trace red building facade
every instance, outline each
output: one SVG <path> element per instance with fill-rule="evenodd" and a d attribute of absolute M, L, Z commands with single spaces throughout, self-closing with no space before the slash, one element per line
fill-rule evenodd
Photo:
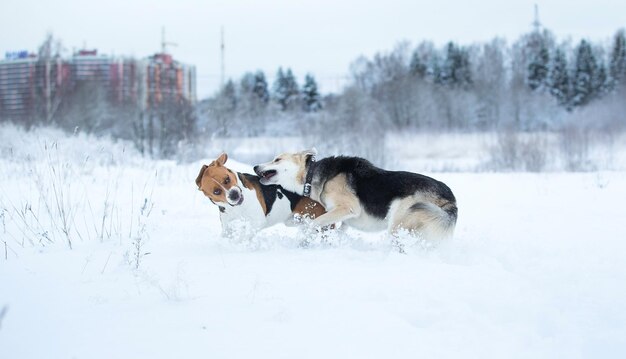
<path fill-rule="evenodd" d="M 50 117 L 55 106 L 66 93 L 70 93 L 81 82 L 94 83 L 107 94 L 109 105 L 133 104 L 144 110 L 155 110 L 166 101 L 183 101 L 187 104 L 194 105 L 196 101 L 196 92 L 195 67 L 175 61 L 170 54 L 157 54 L 146 59 L 138 60 L 130 58 L 116 58 L 97 54 L 97 50 L 81 50 L 69 58 L 40 59 L 24 51 L 5 55 L 5 60 L 0 61 L 0 119 L 18 119 L 37 116 Z"/>

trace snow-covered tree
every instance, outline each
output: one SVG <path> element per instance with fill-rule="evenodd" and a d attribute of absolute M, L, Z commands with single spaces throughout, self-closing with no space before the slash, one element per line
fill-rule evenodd
<path fill-rule="evenodd" d="M 593 83 L 594 97 L 599 98 L 607 94 L 610 90 L 610 84 L 608 83 L 608 79 L 606 67 L 604 61 L 599 60 L 597 64 L 597 70 L 593 78 Z"/>
<path fill-rule="evenodd" d="M 230 79 L 229 79 L 222 89 L 220 94 L 224 99 L 227 107 L 230 109 L 234 110 L 237 106 L 237 99 L 236 90 L 234 82 Z"/>
<path fill-rule="evenodd" d="M 556 98 L 559 105 L 566 106 L 569 104 L 570 96 L 570 77 L 569 77 L 567 61 L 564 53 L 559 47 L 555 53 L 554 57 L 552 61 L 548 79 L 548 84 L 551 94 Z"/>
<path fill-rule="evenodd" d="M 422 59 L 417 49 L 413 52 L 409 66 L 409 70 L 410 74 L 419 78 L 424 78 L 426 75 L 428 70 L 427 66 Z"/>
<path fill-rule="evenodd" d="M 212 111 L 212 115 L 217 125 L 217 132 L 221 135 L 229 135 L 231 125 L 235 116 L 235 112 L 238 104 L 235 86 L 232 80 L 229 80 L 219 92 L 215 99 Z"/>
<path fill-rule="evenodd" d="M 282 68 L 283 67 L 279 67 L 274 81 L 273 88 L 273 97 L 278 104 L 280 105 L 283 110 L 286 108 L 286 85 L 285 74 Z"/>
<path fill-rule="evenodd" d="M 528 84 L 531 90 L 539 90 L 545 87 L 547 83 L 549 70 L 549 52 L 547 47 L 545 41 L 541 41 L 538 50 L 532 54 L 532 58 L 528 66 L 528 79 L 527 77 Z"/>
<path fill-rule="evenodd" d="M 469 54 L 466 49 L 456 46 L 453 42 L 449 42 L 446 48 L 446 56 L 441 69 L 441 82 L 446 85 L 464 87 L 472 83 L 469 59 Z"/>
<path fill-rule="evenodd" d="M 245 73 L 240 82 L 240 90 L 243 96 L 248 98 L 252 103 L 253 106 L 262 106 L 266 105 L 269 101 L 269 93 L 267 84 L 266 79 L 264 74 L 260 69 L 255 73 L 249 72 Z"/>
<path fill-rule="evenodd" d="M 30 106 L 34 107 L 35 117 L 40 121 L 49 124 L 62 119 L 58 119 L 57 112 L 64 100 L 64 96 L 69 89 L 69 83 L 57 83 L 57 81 L 49 81 L 59 75 L 55 72 L 58 68 L 54 65 L 54 59 L 60 58 L 63 47 L 61 41 L 55 38 L 52 33 L 48 33 L 44 41 L 38 48 L 38 63 L 36 67 L 37 74 L 33 77 L 36 79 L 43 79 L 36 82 L 35 99 Z M 25 118 L 25 122 L 29 127 L 34 118 Z M 42 80 L 47 79 L 47 81 Z"/>
<path fill-rule="evenodd" d="M 572 101 L 572 106 L 583 106 L 593 99 L 594 95 L 594 79 L 597 74 L 597 62 L 591 46 L 586 40 L 582 40 L 576 50 L 575 66 L 574 71 Z"/>
<path fill-rule="evenodd" d="M 246 72 L 242 77 L 240 81 L 240 87 L 239 87 L 242 94 L 245 95 L 253 93 L 254 83 L 254 76 L 255 75 L 250 72 Z"/>
<path fill-rule="evenodd" d="M 502 111 L 506 96 L 507 84 L 507 72 L 505 56 L 506 49 L 504 40 L 500 39 L 495 39 L 481 47 L 477 53 L 477 57 L 473 61 L 476 65 L 474 72 L 474 79 L 473 92 L 477 95 L 476 124 L 483 128 L 487 128 L 498 125 L 504 115 Z"/>
<path fill-rule="evenodd" d="M 253 91 L 261 102 L 265 104 L 269 102 L 270 95 L 269 94 L 268 86 L 265 75 L 263 71 L 260 70 L 255 73 L 254 78 Z"/>
<path fill-rule="evenodd" d="M 427 74 L 430 78 L 433 83 L 438 84 L 442 84 L 443 82 L 442 60 L 438 52 L 434 50 L 434 52 L 430 58 L 429 65 L 428 64 Z"/>
<path fill-rule="evenodd" d="M 626 81 L 626 37 L 623 29 L 616 33 L 609 63 L 609 81 L 611 89 L 618 87 Z"/>
<path fill-rule="evenodd" d="M 278 71 L 274 86 L 274 97 L 276 101 L 280 106 L 283 111 L 294 108 L 299 96 L 299 90 L 298 85 L 292 70 L 288 68 L 286 72 L 281 67 Z"/>
<path fill-rule="evenodd" d="M 322 107 L 321 99 L 315 79 L 310 73 L 305 76 L 305 83 L 302 90 L 302 97 L 304 110 L 307 112 L 314 112 L 319 111 Z"/>

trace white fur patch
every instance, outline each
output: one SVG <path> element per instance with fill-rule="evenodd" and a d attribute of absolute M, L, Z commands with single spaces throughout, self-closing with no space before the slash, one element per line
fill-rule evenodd
<path fill-rule="evenodd" d="M 244 199 L 241 205 L 236 206 L 224 205 L 225 210 L 220 216 L 223 232 L 226 235 L 237 233 L 241 235 L 242 222 L 246 224 L 250 236 L 259 230 L 279 223 L 283 223 L 291 219 L 292 215 L 290 203 L 286 196 L 276 199 L 269 214 L 265 216 L 263 209 L 257 198 L 256 191 L 243 186 L 242 191 Z"/>

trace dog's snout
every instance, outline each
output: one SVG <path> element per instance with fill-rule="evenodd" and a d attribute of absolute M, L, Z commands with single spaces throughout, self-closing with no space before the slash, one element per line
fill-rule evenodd
<path fill-rule="evenodd" d="M 260 171 L 260 167 L 259 165 L 255 165 L 253 168 L 254 171 L 258 176 Z"/>
<path fill-rule="evenodd" d="M 240 198 L 240 192 L 236 190 L 231 190 L 228 195 L 229 200 L 233 202 L 237 202 Z"/>

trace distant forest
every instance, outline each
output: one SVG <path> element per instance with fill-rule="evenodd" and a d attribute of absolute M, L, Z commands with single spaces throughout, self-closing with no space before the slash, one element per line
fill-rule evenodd
<path fill-rule="evenodd" d="M 548 30 L 535 29 L 511 44 L 497 38 L 488 43 L 465 46 L 451 42 L 440 48 L 427 40 L 412 47 L 409 42 L 400 43 L 391 51 L 378 53 L 371 58 L 359 57 L 350 67 L 350 83 L 340 94 L 323 96 L 319 92 L 314 76 L 307 73 L 301 86 L 290 68 L 279 68 L 273 84 L 268 84 L 262 71 L 247 73 L 237 81 L 229 80 L 216 95 L 201 102 L 199 108 L 201 130 L 222 136 L 250 136 L 283 132 L 295 134 L 315 128 L 327 128 L 326 124 L 333 123 L 332 130 L 364 128 L 386 130 L 494 130 L 549 131 L 571 126 L 593 129 L 622 129 L 626 123 L 626 41 L 624 29 L 617 31 L 610 44 L 596 44 L 584 39 L 575 45 L 568 41 L 560 41 Z M 322 126 L 311 125 L 322 122 Z"/>

